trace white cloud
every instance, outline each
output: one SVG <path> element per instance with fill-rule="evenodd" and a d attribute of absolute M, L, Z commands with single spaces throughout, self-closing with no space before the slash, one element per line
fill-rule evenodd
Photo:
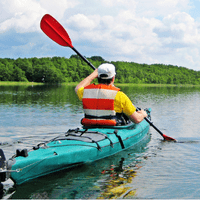
<path fill-rule="evenodd" d="M 160 1 L 156 0 L 111 0 L 101 0 L 102 4 L 107 7 L 109 7 L 113 9 L 115 9 L 115 7 L 119 7 L 122 9 L 124 9 L 137 13 L 138 16 L 143 17 L 155 17 L 162 16 L 162 17 L 173 13 L 178 11 L 182 11 L 189 10 L 191 7 L 191 0 L 164 0 Z"/>
<path fill-rule="evenodd" d="M 109 49 L 108 55 L 113 54 L 117 57 L 121 54 L 126 54 L 127 56 L 131 55 L 137 51 L 142 53 L 142 49 L 143 49 L 149 46 L 150 48 L 155 47 L 155 43 L 159 45 L 157 40 L 156 35 L 153 31 L 153 28 L 161 22 L 155 19 L 140 18 L 136 18 L 133 12 L 127 11 L 121 11 L 115 18 L 111 16 L 105 16 L 101 17 L 100 15 L 93 16 L 77 15 L 72 17 L 68 20 L 67 27 L 73 28 L 73 30 L 77 30 L 78 33 L 76 34 L 73 33 L 73 37 L 76 41 L 77 37 L 74 36 L 77 35 L 79 40 L 89 41 L 96 43 L 97 48 L 102 48 L 102 46 L 107 49 Z"/>
<path fill-rule="evenodd" d="M 39 19 L 42 13 L 43 15 L 46 11 L 46 10 L 42 8 L 38 2 L 32 0 L 26 1 L 28 0 L 10 0 L 9 2 L 5 0 L 1 0 L 0 5 L 0 10 L 3 11 L 3 12 L 7 19 L 4 21 L 0 23 L 0 32 L 4 32 L 10 29 L 15 29 L 16 31 L 21 33 L 26 32 L 30 32 L 38 29 L 38 23 Z"/>
<path fill-rule="evenodd" d="M 137 5 L 136 12 L 138 16 L 143 17 L 165 17 L 165 16 L 173 13 L 179 11 L 185 11 L 190 9 L 191 8 L 190 4 L 190 0 L 161 0 L 163 1 L 154 0 L 148 1 L 150 0 L 141 0 L 136 2 L 138 3 Z"/>
<path fill-rule="evenodd" d="M 117 7 L 115 6 L 119 7 L 117 6 L 124 7 L 128 7 L 130 9 L 135 9 L 137 4 L 137 0 L 101 0 L 101 1 L 104 6 L 111 7 Z"/>
<path fill-rule="evenodd" d="M 172 49 L 174 44 L 175 49 L 176 48 L 191 47 L 197 46 L 200 41 L 199 22 L 195 22 L 195 21 L 191 16 L 184 12 L 177 12 L 164 18 L 161 24 L 154 29 L 155 33 L 157 33 L 158 37 L 160 38 L 160 42 L 162 42 L 163 46 L 167 45 L 171 45 Z"/>
<path fill-rule="evenodd" d="M 1 16 L 5 16 L 1 19 L 0 24 L 0 32 L 4 32 L 11 29 L 15 29 L 16 31 L 21 33 L 26 32 L 30 32 L 34 31 L 39 30 L 39 24 L 41 19 L 44 14 L 49 13 L 55 14 L 55 15 L 58 19 L 62 18 L 66 9 L 73 7 L 78 4 L 76 0 L 71 1 L 69 0 L 50 0 L 52 1 L 46 0 L 8 0 L 10 1 L 5 0 L 1 0 L 0 3 L 0 10 Z"/>
<path fill-rule="evenodd" d="M 78 5 L 79 4 L 78 0 L 38 0 L 39 4 L 40 2 L 41 7 L 48 11 L 52 16 L 56 17 L 57 20 L 62 19 L 62 17 L 63 17 L 66 10 L 70 8 L 72 8 Z"/>
<path fill-rule="evenodd" d="M 79 14 L 75 15 L 69 18 L 67 21 L 68 26 L 75 29 L 76 30 L 81 31 L 79 30 L 83 31 L 85 30 L 87 31 L 88 29 L 91 30 L 96 28 L 99 23 L 100 17 L 101 16 L 95 15 L 91 16 L 87 16 L 83 14 Z"/>

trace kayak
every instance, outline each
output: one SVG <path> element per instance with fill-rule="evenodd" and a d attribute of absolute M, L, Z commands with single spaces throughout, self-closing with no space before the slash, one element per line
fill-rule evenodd
<path fill-rule="evenodd" d="M 74 129 L 70 129 L 65 133 L 56 137 L 49 141 L 40 143 L 36 146 L 29 150 L 25 149 L 21 150 L 17 150 L 15 155 L 7 161 L 5 166 L 2 168 L 5 157 L 2 150 L 0 152 L 1 156 L 0 157 L 0 181 L 3 182 L 6 178 L 11 178 L 15 184 L 19 185 L 33 179 L 55 172 L 82 164 L 95 161 L 115 154 L 136 145 L 147 137 L 149 133 L 149 123 L 144 120 L 138 124 L 130 123 L 122 126 L 92 127 L 85 127 Z M 150 118 L 150 109 L 148 109 L 148 118 Z"/>
<path fill-rule="evenodd" d="M 74 129 L 70 129 L 65 133 L 58 136 L 48 141 L 40 143 L 36 146 L 29 150 L 25 149 L 21 150 L 17 150 L 15 155 L 6 162 L 6 166 L 1 170 L 0 168 L 0 179 L 2 183 L 6 172 L 7 176 L 12 179 L 15 184 L 19 185 L 26 182 L 39 177 L 65 169 L 75 167 L 75 166 L 102 159 L 120 152 L 133 146 L 137 144 L 146 138 L 149 134 L 149 123 L 144 120 L 138 124 L 136 124 L 131 122 L 128 124 L 120 126 L 92 127 L 85 127 Z M 150 120 L 150 109 L 148 109 L 148 117 Z M 4 157 L 5 160 L 5 156 L 0 156 Z"/>

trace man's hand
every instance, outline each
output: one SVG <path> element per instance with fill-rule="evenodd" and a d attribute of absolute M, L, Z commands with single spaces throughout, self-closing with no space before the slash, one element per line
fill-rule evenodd
<path fill-rule="evenodd" d="M 77 94 L 78 89 L 82 87 L 86 87 L 86 86 L 90 85 L 90 84 L 94 79 L 98 77 L 98 70 L 97 69 L 95 70 L 87 77 L 83 80 L 76 86 L 75 91 Z"/>
<path fill-rule="evenodd" d="M 139 113 L 143 115 L 144 117 L 144 118 L 148 116 L 146 112 L 147 111 L 144 111 L 143 109 L 136 112 Z"/>
<path fill-rule="evenodd" d="M 142 110 L 136 111 L 131 115 L 129 117 L 131 120 L 132 121 L 137 124 L 138 123 L 140 123 L 146 116 L 147 118 L 147 114 L 145 110 L 144 112 L 143 108 Z"/>

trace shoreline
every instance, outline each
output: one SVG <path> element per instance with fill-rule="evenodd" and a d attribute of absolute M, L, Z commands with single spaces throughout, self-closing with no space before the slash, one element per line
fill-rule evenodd
<path fill-rule="evenodd" d="M 75 85 L 79 84 L 76 82 L 64 83 L 54 84 L 56 83 L 52 84 L 48 83 L 30 82 L 23 82 L 7 81 L 0 81 L 0 86 L 26 86 L 43 85 Z M 134 86 L 139 87 L 137 86 L 142 87 L 200 87 L 200 85 L 180 84 L 175 85 L 177 84 L 142 84 L 126 83 L 115 83 L 116 86 Z"/>

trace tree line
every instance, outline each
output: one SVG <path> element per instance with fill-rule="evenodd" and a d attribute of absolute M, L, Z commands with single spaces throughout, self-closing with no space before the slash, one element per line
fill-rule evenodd
<path fill-rule="evenodd" d="M 69 59 L 64 57 L 60 57 L 32 58 L 20 58 L 16 59 L 4 58 L 0 58 L 0 81 L 15 81 L 38 82 L 49 83 L 78 82 L 90 74 L 92 70 L 80 57 L 76 55 L 72 55 Z M 158 84 L 187 84 L 200 85 L 200 71 L 191 70 L 184 67 L 172 66 L 174 65 L 154 64 L 149 65 L 147 64 L 140 64 L 133 62 L 126 62 L 119 61 L 115 62 L 110 62 L 116 66 L 116 72 L 117 74 L 115 82 L 118 83 L 124 83 L 149 84 L 153 83 Z M 98 56 L 93 56 L 87 59 L 96 67 L 103 63 L 107 62 L 102 57 Z"/>

